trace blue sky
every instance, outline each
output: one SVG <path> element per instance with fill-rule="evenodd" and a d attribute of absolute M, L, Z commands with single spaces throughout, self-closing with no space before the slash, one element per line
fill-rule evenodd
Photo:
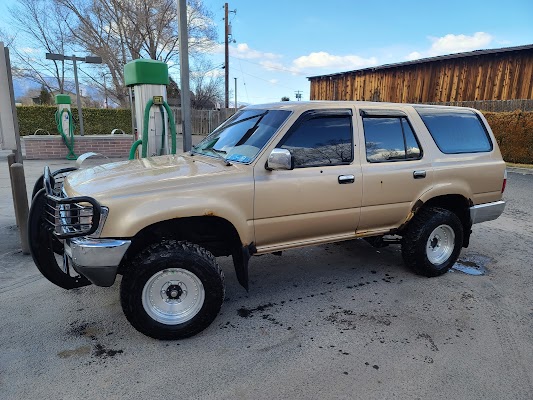
<path fill-rule="evenodd" d="M 278 101 L 284 95 L 294 100 L 294 90 L 302 90 L 304 100 L 309 99 L 309 82 L 305 77 L 355 69 L 418 58 L 478 49 L 514 46 L 533 43 L 533 0 L 489 1 L 363 1 L 351 0 L 306 1 L 274 0 L 267 1 L 233 0 L 228 2 L 230 10 L 237 9 L 236 15 L 231 17 L 233 38 L 237 41 L 232 46 L 230 61 L 230 81 L 233 86 L 233 76 L 238 78 L 238 100 L 251 103 Z M 205 4 L 214 12 L 220 40 L 223 41 L 223 1 L 205 0 Z M 223 54 L 213 56 L 222 63 Z"/>
<path fill-rule="evenodd" d="M 295 100 L 295 90 L 302 91 L 302 100 L 309 100 L 309 82 L 305 77 L 349 70 L 431 56 L 481 49 L 533 44 L 533 0 L 511 0 L 506 2 L 489 0 L 477 1 L 373 1 L 343 0 L 316 1 L 272 0 L 268 1 L 228 0 L 230 10 L 237 10 L 236 14 L 230 14 L 233 37 L 230 54 L 230 86 L 232 90 L 235 76 L 238 84 L 238 102 L 261 103 L 280 100 L 283 95 Z M 204 0 L 204 4 L 213 12 L 213 19 L 219 34 L 219 42 L 208 56 L 216 67 L 223 64 L 224 12 L 224 1 Z M 5 25 L 8 18 L 7 5 L 14 4 L 17 0 L 4 0 L 0 6 L 0 26 Z M 210 73 L 223 74 L 223 69 L 218 68 Z M 180 74 L 175 70 L 176 79 Z"/>

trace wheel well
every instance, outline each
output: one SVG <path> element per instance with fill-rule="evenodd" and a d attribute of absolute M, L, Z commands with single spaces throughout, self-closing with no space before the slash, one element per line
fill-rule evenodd
<path fill-rule="evenodd" d="M 165 239 L 184 240 L 197 244 L 209 251 L 215 256 L 226 256 L 231 255 L 242 246 L 238 233 L 233 225 L 228 221 L 222 218 L 214 216 L 200 216 L 196 217 L 179 218 L 170 220 L 162 221 L 146 227 L 136 234 L 126 254 L 125 261 L 150 244 L 157 243 Z"/>
<path fill-rule="evenodd" d="M 469 206 L 470 208 L 471 202 L 463 196 L 454 194 L 452 195 L 444 195 L 433 198 L 424 203 L 423 208 L 436 207 L 446 209 L 456 214 L 461 221 L 462 222 L 464 234 L 463 247 L 468 247 L 472 224 L 471 223 Z"/>

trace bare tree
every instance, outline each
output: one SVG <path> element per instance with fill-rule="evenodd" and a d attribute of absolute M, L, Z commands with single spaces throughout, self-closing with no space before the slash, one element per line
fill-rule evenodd
<path fill-rule="evenodd" d="M 127 91 L 124 85 L 123 67 L 129 60 L 140 58 L 148 58 L 160 60 L 172 64 L 178 64 L 178 32 L 175 0 L 53 0 L 76 17 L 74 22 L 69 25 L 71 33 L 78 44 L 89 52 L 102 57 L 111 77 L 112 84 L 106 91 L 124 107 L 127 103 Z M 203 50 L 207 46 L 213 45 L 216 33 L 210 14 L 200 0 L 194 0 L 189 3 L 188 16 L 191 54 Z"/>
<path fill-rule="evenodd" d="M 224 95 L 224 84 L 222 75 L 220 73 L 220 67 L 214 67 L 213 64 L 206 59 L 196 57 L 195 69 L 191 74 L 191 88 L 194 93 L 193 107 L 198 109 L 205 108 L 211 108 L 218 103 L 221 103 Z"/>
<path fill-rule="evenodd" d="M 13 35 L 13 42 L 11 48 L 15 75 L 26 78 L 43 86 L 49 91 L 58 91 L 63 93 L 65 76 L 65 61 L 53 61 L 45 60 L 43 50 L 46 52 L 63 54 L 68 50 L 69 32 L 68 24 L 71 16 L 58 6 L 51 0 L 19 0 L 15 6 L 9 9 L 13 21 L 18 30 L 17 35 Z"/>
<path fill-rule="evenodd" d="M 5 47 L 10 47 L 12 44 L 14 40 L 14 36 L 12 35 L 10 35 L 4 30 L 0 28 L 0 41 L 2 41 Z"/>

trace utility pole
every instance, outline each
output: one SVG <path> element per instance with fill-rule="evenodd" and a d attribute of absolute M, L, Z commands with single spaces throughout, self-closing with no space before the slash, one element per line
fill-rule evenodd
<path fill-rule="evenodd" d="M 186 0 L 178 0 L 178 18 L 179 40 L 180 75 L 181 91 L 182 128 L 183 136 L 183 151 L 186 152 L 190 151 L 192 147 L 192 133 L 191 110 L 190 92 L 189 71 L 188 35 L 187 22 L 187 4 Z"/>
<path fill-rule="evenodd" d="M 237 79 L 236 77 L 234 78 L 235 82 L 235 102 L 234 100 L 235 113 L 236 113 L 238 108 L 237 103 Z"/>
<path fill-rule="evenodd" d="M 298 90 L 296 91 L 295 92 L 295 96 L 297 100 L 297 101 L 301 101 L 302 95 L 302 91 Z"/>
<path fill-rule="evenodd" d="M 229 15 L 228 7 L 228 3 L 225 3 L 224 7 L 225 17 L 224 16 L 225 24 L 225 108 L 229 108 L 229 30 L 228 13 Z"/>
<path fill-rule="evenodd" d="M 228 3 L 225 3 L 224 8 L 225 18 L 224 16 L 225 28 L 225 61 L 224 65 L 225 73 L 225 108 L 229 108 L 229 49 L 230 37 L 232 34 L 231 30 L 231 26 L 229 23 L 229 13 L 233 13 L 236 14 L 237 9 L 229 11 L 228 7 Z M 235 42 L 235 39 L 230 41 Z"/>

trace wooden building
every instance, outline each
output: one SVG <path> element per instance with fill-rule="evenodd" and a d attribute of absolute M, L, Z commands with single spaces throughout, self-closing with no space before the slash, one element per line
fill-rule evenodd
<path fill-rule="evenodd" d="M 440 103 L 484 101 L 523 100 L 533 104 L 533 44 L 517 47 L 483 50 L 434 57 L 326 75 L 309 77 L 310 83 L 310 100 L 358 100 L 415 103 Z"/>

